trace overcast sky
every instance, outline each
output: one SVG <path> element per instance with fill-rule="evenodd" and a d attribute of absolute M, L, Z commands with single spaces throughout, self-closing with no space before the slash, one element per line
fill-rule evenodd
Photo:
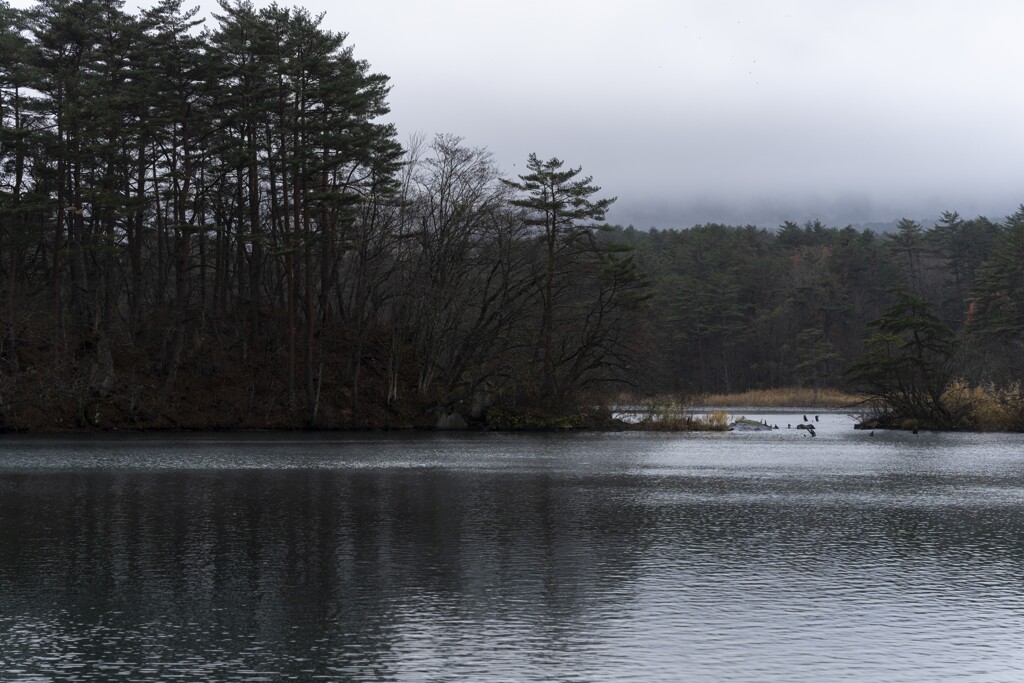
<path fill-rule="evenodd" d="M 594 176 L 604 196 L 619 196 L 608 220 L 640 227 L 682 227 L 710 221 L 775 225 L 787 218 L 800 221 L 818 217 L 834 225 L 937 215 L 945 209 L 1000 218 L 1024 201 L 1024 3 L 1014 0 L 832 2 L 819 0 L 705 1 L 520 0 L 499 3 L 482 0 L 309 0 L 308 9 L 325 12 L 324 27 L 348 33 L 356 55 L 392 78 L 391 115 L 403 139 L 414 132 L 458 134 L 470 145 L 488 147 L 509 176 L 522 172 L 528 153 L 558 157 Z"/>
<path fill-rule="evenodd" d="M 903 215 L 926 217 L 947 209 L 1003 215 L 1024 200 L 1024 39 L 1024 4 L 1014 1 L 840 2 L 802 1 L 703 2 L 534 0 L 500 3 L 466 0 L 430 1 L 347 2 L 342 10 L 326 9 L 325 24 L 348 32 L 359 56 L 393 78 L 392 115 L 403 135 L 413 131 L 455 133 L 492 150 L 507 173 L 522 172 L 526 155 L 557 156 L 593 175 L 606 194 L 620 197 L 608 218 L 639 226 L 685 226 L 705 221 L 776 223 L 787 217 L 800 221 L 819 216 L 834 223 L 892 220 Z"/>

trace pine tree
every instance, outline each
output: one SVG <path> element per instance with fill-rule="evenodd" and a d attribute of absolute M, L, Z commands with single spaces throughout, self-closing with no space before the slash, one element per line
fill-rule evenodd
<path fill-rule="evenodd" d="M 975 337 L 981 340 L 994 342 L 1008 351 L 1007 357 L 1012 359 L 1014 379 L 1020 379 L 1020 355 L 1024 348 L 1024 204 L 1016 212 L 1007 218 L 997 244 L 991 255 L 983 264 L 974 287 L 968 328 Z"/>
<path fill-rule="evenodd" d="M 520 194 L 510 202 L 523 210 L 526 224 L 536 230 L 543 248 L 543 272 L 538 283 L 541 301 L 540 340 L 537 345 L 540 355 L 539 397 L 543 406 L 557 408 L 559 401 L 589 382 L 606 378 L 609 371 L 627 366 L 624 337 L 620 328 L 623 320 L 618 314 L 645 298 L 636 296 L 636 290 L 646 289 L 646 281 L 636 275 L 634 261 L 615 254 L 621 250 L 598 240 L 595 223 L 602 221 L 615 198 L 593 198 L 601 189 L 592 183 L 592 176 L 581 176 L 582 167 L 563 169 L 564 162 L 554 157 L 544 162 L 532 153 L 527 162 L 528 174 L 520 175 L 518 181 L 503 181 L 507 186 Z"/>
<path fill-rule="evenodd" d="M 951 415 L 942 398 L 953 377 L 952 363 L 957 346 L 953 333 L 932 310 L 932 304 L 902 290 L 894 292 L 897 300 L 881 317 L 871 322 L 869 326 L 877 330 L 865 343 L 865 351 L 847 372 L 851 381 L 876 401 L 890 420 L 910 419 L 919 421 L 922 425 L 938 428 L 956 427 L 956 416 Z"/>

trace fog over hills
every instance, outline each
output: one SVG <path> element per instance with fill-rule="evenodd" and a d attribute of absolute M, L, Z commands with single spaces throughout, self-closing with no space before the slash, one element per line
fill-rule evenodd
<path fill-rule="evenodd" d="M 901 218 L 910 218 L 927 227 L 935 223 L 944 211 L 955 211 L 965 218 L 984 216 L 997 223 L 1017 209 L 1019 202 L 990 202 L 986 205 L 976 202 L 963 202 L 959 204 L 909 204 L 904 207 L 880 206 L 864 200 L 828 201 L 817 200 L 799 201 L 739 201 L 730 204 L 724 201 L 701 201 L 693 202 L 652 199 L 648 202 L 638 201 L 631 197 L 619 197 L 608 217 L 610 222 L 624 226 L 631 225 L 638 229 L 656 228 L 660 229 L 683 228 L 710 223 L 730 225 L 752 225 L 773 229 L 788 220 L 801 225 L 808 221 L 818 220 L 827 226 L 866 229 L 882 232 L 893 231 Z"/>
<path fill-rule="evenodd" d="M 608 220 L 624 225 L 670 227 L 711 222 L 768 225 L 817 219 L 831 225 L 892 223 L 903 217 L 935 217 L 946 211 L 1001 220 L 1024 200 L 1020 159 L 1024 159 L 1024 91 L 1014 86 L 1024 68 L 1024 44 L 1017 35 L 1024 13 L 1020 3 L 997 0 L 981 3 L 880 2 L 826 3 L 809 1 L 684 3 L 643 0 L 634 3 L 524 0 L 511 7 L 453 0 L 435 6 L 403 1 L 328 11 L 325 21 L 349 31 L 358 55 L 392 77 L 392 118 L 402 134 L 443 132 L 463 136 L 468 144 L 487 147 L 508 175 L 522 174 L 526 156 L 557 157 L 593 176 L 605 196 L 618 196 Z"/>

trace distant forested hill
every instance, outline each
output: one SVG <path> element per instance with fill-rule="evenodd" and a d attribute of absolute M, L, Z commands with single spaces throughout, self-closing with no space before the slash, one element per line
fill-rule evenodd
<path fill-rule="evenodd" d="M 880 317 L 902 289 L 930 303 L 942 322 L 970 343 L 963 353 L 962 374 L 980 383 L 1021 377 L 1017 353 L 1024 338 L 1024 319 L 1017 316 L 1024 292 L 1011 281 L 1024 271 L 1021 246 L 1024 210 L 998 223 L 985 218 L 965 219 L 952 212 L 928 227 L 906 219 L 891 233 L 828 227 L 814 221 L 801 226 L 787 222 L 775 230 L 706 224 L 683 230 L 645 231 L 615 228 L 604 238 L 627 244 L 635 250 L 638 266 L 652 281 L 654 295 L 648 306 L 650 357 L 659 359 L 648 378 L 653 391 L 727 392 L 756 388 L 797 385 L 843 386 L 845 371 L 863 350 L 864 341 L 873 331 L 867 324 Z"/>

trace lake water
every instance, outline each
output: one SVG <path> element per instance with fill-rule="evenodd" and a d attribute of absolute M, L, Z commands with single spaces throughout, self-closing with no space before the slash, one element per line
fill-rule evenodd
<path fill-rule="evenodd" d="M 1024 681 L 1024 437 L 1016 435 L 860 433 L 845 415 L 821 415 L 816 438 L 786 428 L 804 415 L 745 413 L 781 427 L 773 432 L 714 434 L 326 434 L 0 437 L 0 681 L 682 681 Z"/>

